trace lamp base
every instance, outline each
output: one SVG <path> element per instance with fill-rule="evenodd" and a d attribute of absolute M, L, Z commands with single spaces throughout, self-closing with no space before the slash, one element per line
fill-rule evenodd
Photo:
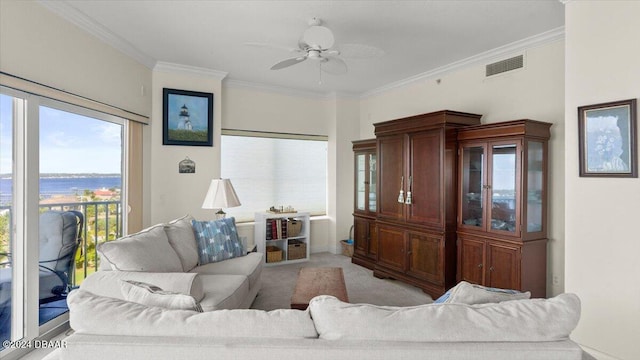
<path fill-rule="evenodd" d="M 215 216 L 216 220 L 219 219 L 224 219 L 226 216 L 226 214 L 222 209 L 220 210 L 219 211 L 215 213 Z"/>

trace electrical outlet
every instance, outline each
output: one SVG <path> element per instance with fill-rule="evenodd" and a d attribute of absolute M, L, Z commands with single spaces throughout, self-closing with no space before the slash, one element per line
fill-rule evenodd
<path fill-rule="evenodd" d="M 553 285 L 559 285 L 560 281 L 559 276 L 557 275 L 553 275 L 552 280 Z"/>

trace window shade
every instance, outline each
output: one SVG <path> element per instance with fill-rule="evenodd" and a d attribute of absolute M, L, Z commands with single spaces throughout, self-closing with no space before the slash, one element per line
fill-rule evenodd
<path fill-rule="evenodd" d="M 239 221 L 252 221 L 256 212 L 266 211 L 272 206 L 291 206 L 299 211 L 307 211 L 314 215 L 326 215 L 327 161 L 327 140 L 308 140 L 296 138 L 280 138 L 271 135 L 267 137 L 253 136 L 223 135 L 228 132 L 223 130 L 221 172 L 223 178 L 230 178 L 242 205 L 235 208 L 223 209 L 229 216 L 234 216 Z M 327 138 L 321 137 L 310 136 L 316 139 Z"/>
<path fill-rule="evenodd" d="M 6 73 L 0 71 L 0 85 L 17 90 L 70 104 L 97 111 L 118 117 L 146 124 L 149 122 L 148 117 L 141 115 L 100 102 L 62 90 L 46 85 L 35 82 Z"/>

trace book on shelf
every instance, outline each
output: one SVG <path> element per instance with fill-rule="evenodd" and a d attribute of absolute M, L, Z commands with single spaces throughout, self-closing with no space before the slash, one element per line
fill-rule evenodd
<path fill-rule="evenodd" d="M 269 241 L 276 240 L 286 239 L 288 236 L 288 230 L 289 220 L 285 218 L 277 218 L 273 219 L 266 219 L 266 228 L 265 239 Z"/>

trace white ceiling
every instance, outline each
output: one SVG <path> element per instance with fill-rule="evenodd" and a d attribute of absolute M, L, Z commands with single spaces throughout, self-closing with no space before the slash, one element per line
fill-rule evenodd
<path fill-rule="evenodd" d="M 200 1 L 104 0 L 67 0 L 63 1 L 39 1 L 46 7 L 152 68 L 158 61 L 226 72 L 228 80 L 288 88 L 317 93 L 363 94 L 466 60 L 492 56 L 513 49 L 525 39 L 543 38 L 548 34 L 562 33 L 564 22 L 564 5 L 557 0 L 393 1 Z M 338 50 L 341 44 L 359 43 L 377 47 L 385 51 L 384 57 L 369 59 L 345 59 L 350 70 L 344 75 L 324 74 L 319 85 L 318 62 L 306 61 L 285 69 L 274 71 L 269 68 L 278 61 L 295 56 L 285 50 L 247 46 L 246 42 L 260 42 L 295 47 L 310 18 L 315 16 L 324 20 L 324 25 L 333 30 Z"/>

